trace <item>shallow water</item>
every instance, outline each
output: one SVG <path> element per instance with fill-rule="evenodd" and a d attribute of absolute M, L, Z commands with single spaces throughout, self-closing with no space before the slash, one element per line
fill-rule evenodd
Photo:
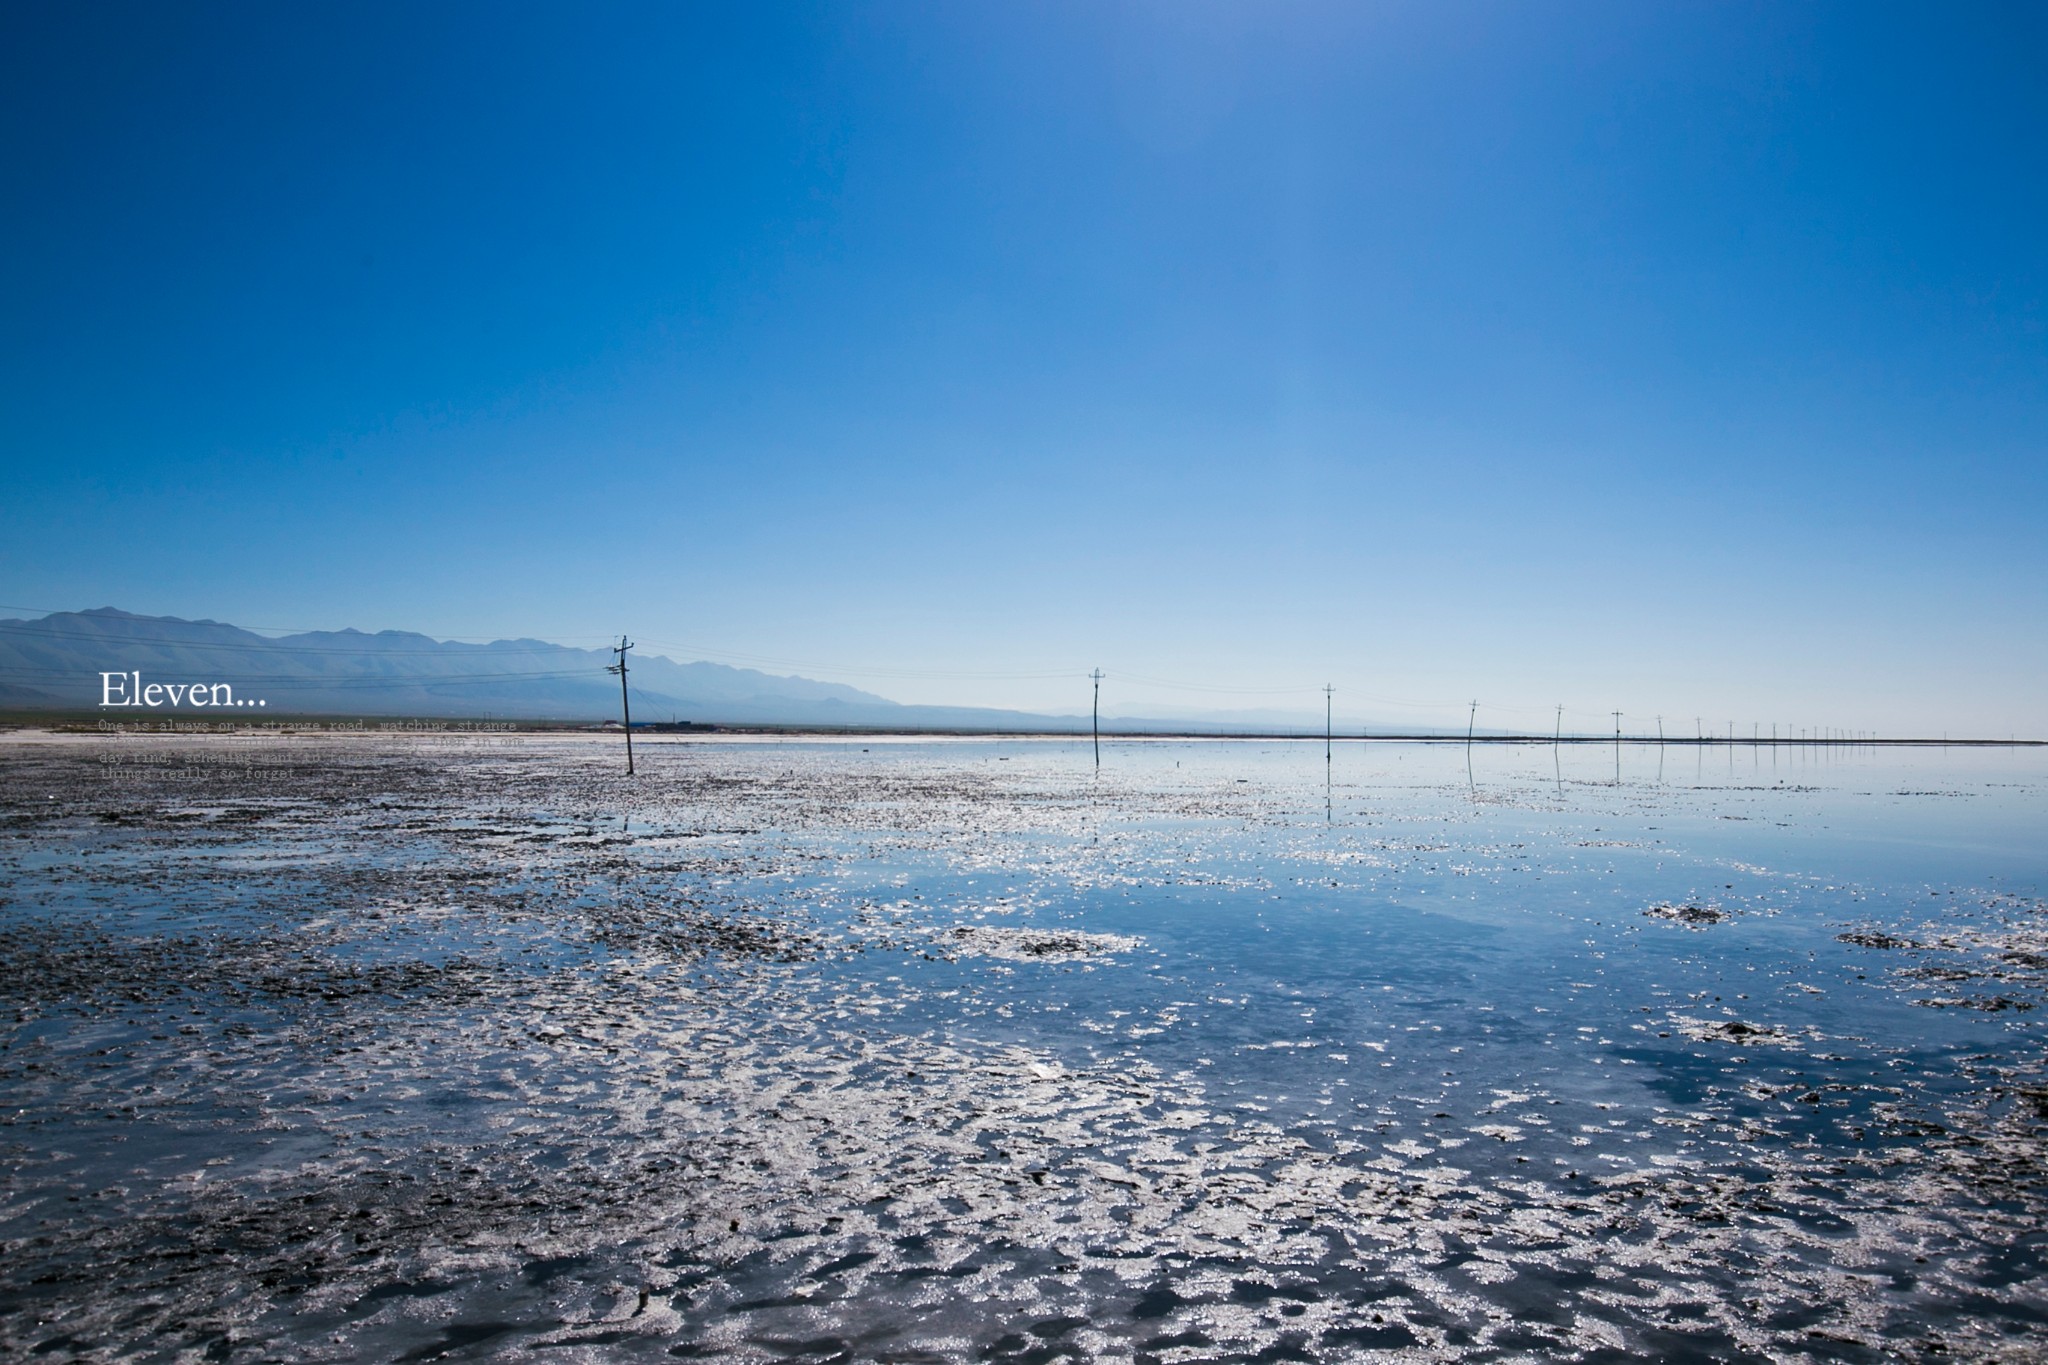
<path fill-rule="evenodd" d="M 2040 750 L 1338 745 L 1158 741 L 1107 746 L 1100 772 L 1072 742 L 683 742 L 644 744 L 639 778 L 616 773 L 615 739 L 1 738 L 0 1352 L 176 1358 L 1271 1359 L 2032 1358 L 2048 1305 L 2043 1230 L 2046 753 Z"/>

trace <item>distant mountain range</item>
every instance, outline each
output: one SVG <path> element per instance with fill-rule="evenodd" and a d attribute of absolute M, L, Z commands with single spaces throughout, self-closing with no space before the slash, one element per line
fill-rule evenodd
<path fill-rule="evenodd" d="M 108 607 L 29 620 L 0 620 L 0 707 L 16 710 L 100 710 L 109 688 L 125 700 L 140 685 L 227 684 L 238 701 L 264 701 L 263 714 L 473 717 L 598 721 L 618 717 L 619 693 L 609 649 L 577 649 L 526 638 L 479 644 L 440 641 L 412 632 L 327 631 L 268 637 L 217 621 L 143 616 Z M 634 721 L 959 729 L 1086 730 L 1087 719 L 978 708 L 903 705 L 848 686 L 705 662 L 682 663 L 636 652 L 630 662 Z M 187 704 L 157 710 L 190 715 L 221 713 Z M 108 715 L 144 715 L 138 708 L 109 708 Z M 126 675 L 109 684 L 102 674 Z"/>
<path fill-rule="evenodd" d="M 107 607 L 28 620 L 0 619 L 0 711 L 97 712 L 113 717 L 174 714 L 247 717 L 256 701 L 262 715 L 382 716 L 600 722 L 619 716 L 619 691 L 609 649 L 580 649 L 528 638 L 482 644 L 440 641 L 414 632 L 321 631 L 271 637 L 217 621 L 145 616 Z M 677 721 L 713 725 L 1086 734 L 1090 717 L 983 708 L 902 704 L 844 685 L 706 662 L 683 663 L 635 651 L 630 666 L 634 724 Z M 1321 734 L 1321 715 L 1262 710 L 1103 716 L 1105 733 Z M 151 708 L 101 705 L 109 695 L 131 701 L 138 685 L 179 688 L 180 701 Z M 240 707 L 193 706 L 188 688 L 225 684 Z M 1340 733 L 1358 734 L 1355 722 L 1340 725 Z M 1408 733 L 1445 731 L 1407 726 Z"/>

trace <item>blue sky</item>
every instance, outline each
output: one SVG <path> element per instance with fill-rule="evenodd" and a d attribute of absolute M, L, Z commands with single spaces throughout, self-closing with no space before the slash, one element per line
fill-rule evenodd
<path fill-rule="evenodd" d="M 5 495 L 0 501 L 0 598 L 13 607 L 114 606 L 261 626 L 387 628 L 589 642 L 623 629 L 667 652 L 828 676 L 902 699 L 1071 709 L 1100 665 L 1117 707 L 1318 706 L 1328 680 L 1346 713 L 1397 720 L 1547 725 L 1552 710 L 1863 728 L 2047 732 L 2048 238 L 2046 11 L 2026 5 L 1176 4 L 13 6 L 0 18 Z"/>

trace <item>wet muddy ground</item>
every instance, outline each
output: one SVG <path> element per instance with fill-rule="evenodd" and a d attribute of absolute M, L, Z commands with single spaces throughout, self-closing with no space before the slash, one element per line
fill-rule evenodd
<path fill-rule="evenodd" d="M 603 737 L 61 736 L 0 735 L 0 1356 L 29 1359 L 714 1360 L 2039 1359 L 2047 1336 L 2048 904 L 2042 900 L 2048 762 L 2036 753 L 1616 752 L 1340 746 L 1218 743 L 1113 745 L 1100 772 L 1069 742 L 647 743 L 634 780 Z"/>

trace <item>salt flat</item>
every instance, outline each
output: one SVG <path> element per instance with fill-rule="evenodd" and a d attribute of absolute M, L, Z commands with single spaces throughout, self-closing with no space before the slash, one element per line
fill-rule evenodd
<path fill-rule="evenodd" d="M 2048 1078 L 2043 1076 L 2048 766 L 2040 752 L 1339 745 L 1152 742 L 1108 746 L 1101 771 L 1070 741 L 650 741 L 628 780 L 613 737 L 20 735 L 0 745 L 0 1353 L 74 1358 L 951 1360 L 1236 1359 L 2031 1358 L 2048 1304 L 2041 1237 Z"/>

